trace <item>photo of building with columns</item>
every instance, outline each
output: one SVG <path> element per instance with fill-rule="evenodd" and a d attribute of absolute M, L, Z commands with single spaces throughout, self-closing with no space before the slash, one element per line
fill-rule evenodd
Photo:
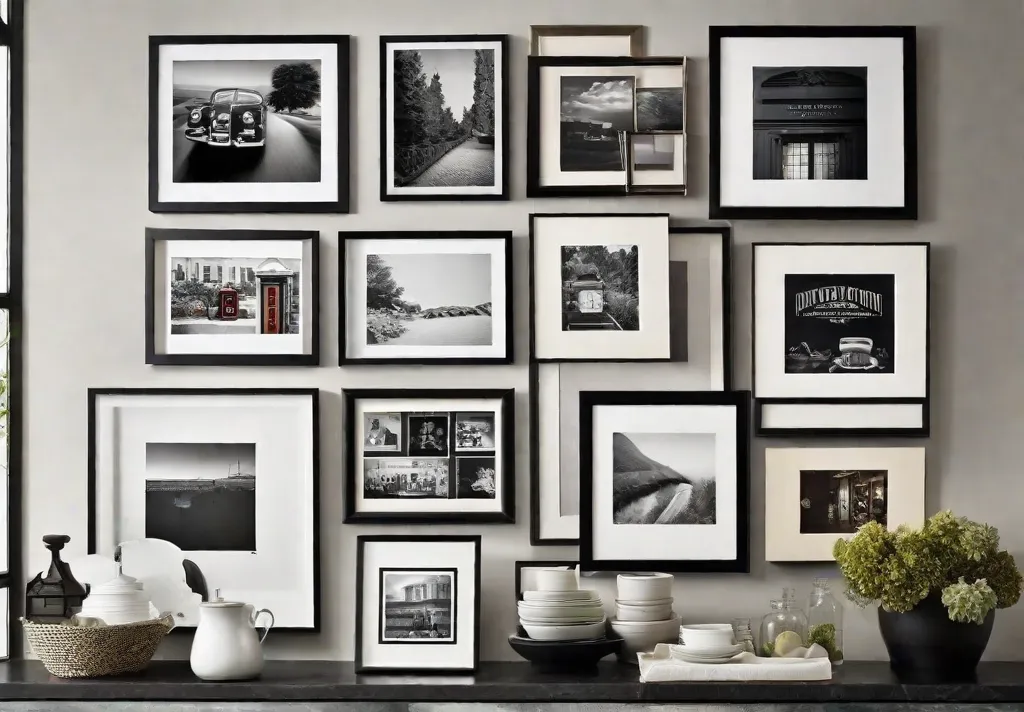
<path fill-rule="evenodd" d="M 412 570 L 391 571 L 381 570 L 381 587 L 384 599 L 380 641 L 416 639 L 437 642 L 454 642 L 454 626 L 452 612 L 452 604 L 454 592 L 455 572 L 422 571 Z"/>

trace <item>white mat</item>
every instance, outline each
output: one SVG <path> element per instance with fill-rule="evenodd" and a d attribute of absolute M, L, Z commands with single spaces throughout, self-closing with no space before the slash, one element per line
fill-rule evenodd
<path fill-rule="evenodd" d="M 822 681 L 831 679 L 832 667 L 825 650 L 816 644 L 807 650 L 807 657 L 795 658 L 762 658 L 749 653 L 740 653 L 727 663 L 713 664 L 688 663 L 671 657 L 670 650 L 673 646 L 669 644 L 658 644 L 653 653 L 638 653 L 641 682 L 693 681 L 697 682 L 742 681 Z"/>

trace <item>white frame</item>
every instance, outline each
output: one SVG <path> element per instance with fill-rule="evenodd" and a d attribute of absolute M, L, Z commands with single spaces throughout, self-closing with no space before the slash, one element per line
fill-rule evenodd
<path fill-rule="evenodd" d="M 531 218 L 531 253 L 533 342 L 531 357 L 541 361 L 548 360 L 666 360 L 670 359 L 669 252 L 669 228 L 667 215 L 555 215 L 533 214 Z M 639 322 L 647 327 L 634 331 L 561 331 L 561 247 L 572 245 L 612 245 L 633 244 L 638 245 Z"/>
<path fill-rule="evenodd" d="M 242 601 L 273 610 L 278 628 L 316 629 L 318 625 L 318 565 L 316 554 L 319 539 L 317 510 L 316 399 L 315 392 L 286 391 L 153 392 L 143 391 L 95 392 L 91 422 L 95 435 L 90 447 L 90 470 L 94 495 L 90 528 L 93 552 L 112 557 L 119 542 L 145 538 L 144 476 L 131 478 L 138 486 L 129 490 L 119 472 L 145 472 L 146 442 L 256 442 L 256 483 L 257 551 L 188 551 L 184 554 L 201 568 L 211 591 L 218 588 L 225 599 Z M 188 627 L 198 624 L 191 616 L 175 624 Z M 268 522 L 276 522 L 281 529 L 275 532 Z M 293 516 L 287 515 L 291 503 Z"/>
<path fill-rule="evenodd" d="M 837 540 L 850 538 L 854 534 L 804 534 L 800 532 L 800 471 L 805 470 L 887 470 L 886 529 L 893 531 L 902 524 L 920 528 L 925 518 L 925 448 L 884 447 L 880 448 L 766 448 L 765 454 L 765 557 L 768 562 L 833 561 L 832 548 Z"/>

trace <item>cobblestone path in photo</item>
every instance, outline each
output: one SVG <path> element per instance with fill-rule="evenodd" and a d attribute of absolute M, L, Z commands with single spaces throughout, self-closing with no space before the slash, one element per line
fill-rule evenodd
<path fill-rule="evenodd" d="M 412 187 L 473 186 L 489 186 L 494 184 L 494 147 L 480 143 L 474 137 L 460 145 L 446 154 L 408 185 Z"/>

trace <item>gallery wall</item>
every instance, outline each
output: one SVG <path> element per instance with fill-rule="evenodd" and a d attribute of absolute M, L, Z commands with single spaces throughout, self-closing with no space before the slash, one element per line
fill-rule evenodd
<path fill-rule="evenodd" d="M 423 533 L 420 527 L 342 526 L 341 388 L 515 388 L 517 392 L 517 524 L 429 527 L 433 533 L 483 533 L 482 660 L 515 659 L 504 638 L 514 628 L 513 561 L 523 559 L 574 559 L 576 548 L 529 546 L 527 403 L 527 237 L 529 212 L 669 211 L 680 224 L 700 223 L 707 217 L 708 83 L 708 26 L 715 24 L 917 25 L 921 220 L 903 223 L 736 222 L 734 226 L 735 381 L 738 388 L 750 388 L 750 243 L 760 241 L 930 241 L 932 245 L 932 436 L 927 442 L 927 512 L 944 508 L 997 525 L 1010 552 L 1024 557 L 1020 496 L 1024 386 L 1017 364 L 1024 349 L 1024 242 L 1022 238 L 1024 173 L 1024 13 L 1019 0 L 544 0 L 289 0 L 149 0 L 28 0 L 25 137 L 25 459 L 22 545 L 26 580 L 47 564 L 40 536 L 59 532 L 71 535 L 70 556 L 87 553 L 87 387 L 316 387 L 321 389 L 321 552 L 323 625 L 320 635 L 269 635 L 267 654 L 279 658 L 353 659 L 356 535 L 376 533 Z M 269 34 L 339 33 L 353 36 L 352 211 L 351 215 L 154 215 L 147 211 L 147 42 L 154 34 Z M 525 82 L 529 24 L 646 24 L 648 54 L 690 56 L 688 121 L 690 193 L 687 197 L 525 200 Z M 314 368 L 153 367 L 144 364 L 144 231 L 146 227 L 300 229 L 321 231 L 321 366 Z M 515 230 L 516 363 L 497 367 L 337 367 L 337 230 Z M 490 204 L 382 203 L 378 202 L 379 34 L 502 33 L 511 35 L 511 202 Z M 724 621 L 741 616 L 759 619 L 783 586 L 795 586 L 806 597 L 812 576 L 835 573 L 828 565 L 781 566 L 764 563 L 764 447 L 795 443 L 757 439 L 752 450 L 750 575 L 679 575 L 675 586 L 676 608 L 686 622 Z M 873 611 L 848 610 L 845 647 L 847 659 L 885 659 Z M 1024 605 L 999 613 L 987 659 L 1024 659 Z M 630 377 L 625 372 L 643 365 L 588 365 L 595 389 Z M 189 637 L 169 639 L 160 653 L 166 657 L 187 657 Z M 610 601 L 613 583 L 607 578 L 596 584 Z"/>

